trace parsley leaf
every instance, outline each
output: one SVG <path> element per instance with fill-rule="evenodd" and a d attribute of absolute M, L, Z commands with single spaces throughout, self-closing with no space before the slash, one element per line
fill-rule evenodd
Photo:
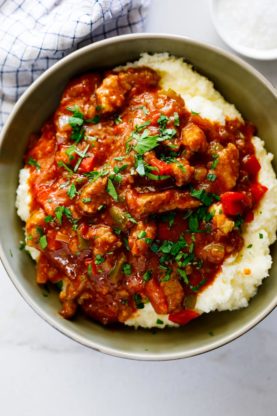
<path fill-rule="evenodd" d="M 75 184 L 71 184 L 67 192 L 67 194 L 71 200 L 72 199 L 77 195 L 77 190 Z"/>
<path fill-rule="evenodd" d="M 174 114 L 174 126 L 178 127 L 180 126 L 180 122 L 179 115 L 176 111 Z"/>
<path fill-rule="evenodd" d="M 188 223 L 189 229 L 192 233 L 197 232 L 197 231 L 199 227 L 199 223 L 198 219 L 196 215 L 191 215 L 188 220 Z"/>
<path fill-rule="evenodd" d="M 42 250 L 46 249 L 48 244 L 46 235 L 42 235 L 39 240 L 39 243 Z"/>
<path fill-rule="evenodd" d="M 212 155 L 213 161 L 211 165 L 211 169 L 213 170 L 217 167 L 219 160 L 219 156 L 215 154 Z"/>
<path fill-rule="evenodd" d="M 140 125 L 136 125 L 135 127 L 135 131 L 137 132 L 141 132 L 146 127 L 149 125 L 150 125 L 151 122 L 150 121 L 146 121 Z"/>
<path fill-rule="evenodd" d="M 158 120 L 158 124 L 159 124 L 161 130 L 165 129 L 169 120 L 169 118 L 163 114 L 161 114 Z"/>
<path fill-rule="evenodd" d="M 131 265 L 128 263 L 124 263 L 126 264 L 123 264 L 122 268 L 123 272 L 126 276 L 130 276 L 132 271 Z"/>
<path fill-rule="evenodd" d="M 44 220 L 46 223 L 52 222 L 54 220 L 53 216 L 49 215 L 45 217 Z"/>
<path fill-rule="evenodd" d="M 143 229 L 141 232 L 140 230 L 138 234 L 137 235 L 138 239 L 142 239 L 143 238 L 147 235 L 145 231 Z"/>
<path fill-rule="evenodd" d="M 111 179 L 109 178 L 108 180 L 107 187 L 106 189 L 108 194 L 116 201 L 118 201 L 118 195 L 113 183 Z"/>
<path fill-rule="evenodd" d="M 149 270 L 145 272 L 143 276 L 143 281 L 146 282 L 150 280 L 152 276 L 152 272 Z"/>
<path fill-rule="evenodd" d="M 159 145 L 158 140 L 159 136 L 148 136 L 148 132 L 146 129 L 147 135 L 142 135 L 138 138 L 137 143 L 134 148 L 134 149 L 139 155 L 143 155 L 145 153 L 150 151 Z"/>
<path fill-rule="evenodd" d="M 144 304 L 142 300 L 142 298 L 140 294 L 137 293 L 133 295 L 133 298 L 137 309 L 142 309 L 144 308 Z"/>
<path fill-rule="evenodd" d="M 27 163 L 32 166 L 36 167 L 37 171 L 38 170 L 41 168 L 39 164 L 35 159 L 31 158 L 30 157 Z"/>
<path fill-rule="evenodd" d="M 145 166 L 144 162 L 142 158 L 137 158 L 136 163 L 137 167 L 136 165 L 136 170 L 140 176 L 145 176 Z"/>
<path fill-rule="evenodd" d="M 192 197 L 194 197 L 198 199 L 206 206 L 210 206 L 214 201 L 214 200 L 218 200 L 220 199 L 217 194 L 212 194 L 207 192 L 203 189 L 198 190 L 194 189 L 190 192 L 190 193 Z"/>
<path fill-rule="evenodd" d="M 209 181 L 214 182 L 215 181 L 217 177 L 216 174 L 210 173 L 208 173 L 207 178 Z"/>
<path fill-rule="evenodd" d="M 95 264 L 98 265 L 102 264 L 105 260 L 106 259 L 102 256 L 98 254 L 95 256 Z"/>

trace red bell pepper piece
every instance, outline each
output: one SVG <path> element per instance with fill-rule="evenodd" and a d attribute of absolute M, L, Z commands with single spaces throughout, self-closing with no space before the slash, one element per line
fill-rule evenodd
<path fill-rule="evenodd" d="M 95 155 L 84 158 L 80 164 L 79 168 L 79 172 L 83 172 L 86 173 L 92 171 L 95 166 Z"/>
<path fill-rule="evenodd" d="M 251 185 L 251 191 L 253 199 L 256 205 L 258 203 L 266 192 L 267 192 L 268 188 L 265 186 L 257 182 Z"/>
<path fill-rule="evenodd" d="M 155 278 L 153 278 L 146 283 L 145 288 L 146 294 L 150 301 L 153 307 L 158 314 L 167 314 L 168 310 L 168 307 L 166 298 L 162 289 L 158 282 Z"/>
<path fill-rule="evenodd" d="M 150 162 L 151 166 L 152 166 L 158 169 L 154 171 L 153 170 L 153 174 L 164 175 L 170 175 L 171 171 L 171 166 L 165 162 L 160 160 L 156 158 L 152 158 Z"/>
<path fill-rule="evenodd" d="M 261 166 L 258 160 L 255 155 L 251 155 L 249 156 L 248 156 L 243 159 L 243 163 L 246 170 L 251 177 L 255 179 L 256 178 L 258 173 L 261 168 Z"/>
<path fill-rule="evenodd" d="M 221 195 L 221 203 L 222 201 L 223 212 L 227 215 L 233 216 L 237 215 L 242 214 L 246 207 L 248 201 L 246 195 L 242 192 L 225 192 L 225 193 Z"/>
<path fill-rule="evenodd" d="M 184 325 L 191 321 L 192 320 L 198 317 L 200 315 L 196 311 L 188 309 L 185 309 L 178 312 L 173 313 L 169 314 L 169 320 L 175 323 L 180 325 Z"/>

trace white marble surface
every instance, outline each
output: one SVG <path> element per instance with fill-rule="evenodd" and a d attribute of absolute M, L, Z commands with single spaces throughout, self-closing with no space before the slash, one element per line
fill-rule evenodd
<path fill-rule="evenodd" d="M 95 415 L 107 416 L 114 415 L 126 416 L 131 414 L 135 416 L 148 415 L 195 415 L 232 416 L 236 415 L 271 416 L 276 415 L 277 397 L 276 393 L 277 377 L 277 311 L 274 312 L 254 329 L 239 339 L 220 349 L 201 356 L 176 362 L 154 363 L 133 362 L 109 357 L 80 346 L 57 332 L 39 318 L 23 301 L 10 282 L 2 266 L 0 264 L 0 414 L 4 416 Z M 182 34 L 220 46 L 227 49 L 217 36 L 212 26 L 208 10 L 208 0 L 153 0 L 147 27 L 148 31 Z M 277 86 L 277 62 L 269 63 L 259 63 L 252 60 L 252 64 L 262 71 L 273 83 Z"/>

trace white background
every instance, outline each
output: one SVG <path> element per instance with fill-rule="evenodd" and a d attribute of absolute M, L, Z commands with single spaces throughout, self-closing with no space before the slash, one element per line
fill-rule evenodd
<path fill-rule="evenodd" d="M 52 415 L 81 416 L 98 415 L 109 416 L 113 415 L 126 416 L 156 415 L 231 416 L 235 415 L 272 416 L 276 414 L 277 398 L 276 390 L 277 384 L 277 336 L 277 310 L 246 335 L 230 344 L 217 350 L 195 358 L 172 362 L 151 363 L 130 361 L 109 357 L 82 347 L 57 332 L 45 323 L 25 304 L 9 281 L 6 274 L 0 264 L 0 414 L 4 416 L 48 416 Z M 211 22 L 207 0 L 153 0 L 147 24 L 147 31 L 173 33 L 189 36 L 228 49 L 217 36 Z M 262 72 L 277 86 L 277 62 L 266 63 L 250 62 Z"/>

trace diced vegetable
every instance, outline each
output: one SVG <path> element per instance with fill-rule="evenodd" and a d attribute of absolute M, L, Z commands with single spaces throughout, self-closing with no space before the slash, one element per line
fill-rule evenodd
<path fill-rule="evenodd" d="M 244 211 L 247 204 L 247 199 L 245 194 L 241 192 L 225 192 L 225 193 L 221 195 L 221 199 L 223 210 L 226 216 L 227 215 L 233 216 L 237 215 L 241 215 Z"/>
<path fill-rule="evenodd" d="M 255 204 L 258 204 L 259 202 L 267 191 L 268 189 L 267 187 L 259 183 L 253 183 L 255 184 L 251 185 L 251 190 L 252 196 L 254 200 Z"/>
<path fill-rule="evenodd" d="M 173 313 L 169 314 L 169 320 L 175 323 L 180 325 L 184 325 L 191 321 L 192 320 L 198 317 L 200 315 L 196 311 L 188 309 L 185 309 L 178 312 Z"/>

